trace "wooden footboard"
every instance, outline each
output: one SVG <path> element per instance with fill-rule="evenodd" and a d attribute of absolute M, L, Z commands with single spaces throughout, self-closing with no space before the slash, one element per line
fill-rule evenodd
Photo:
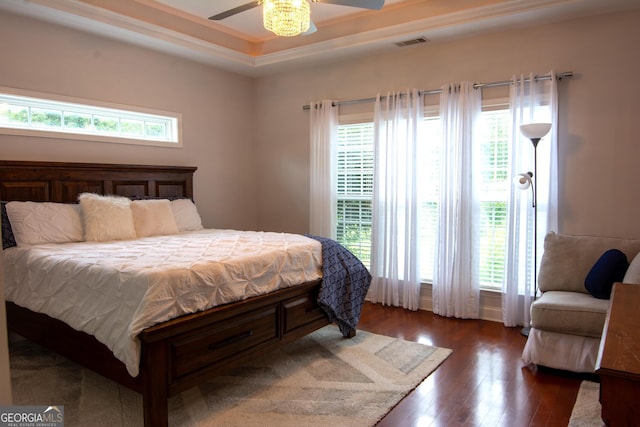
<path fill-rule="evenodd" d="M 317 304 L 320 280 L 241 302 L 214 308 L 200 314 L 185 316 L 148 329 L 139 334 L 143 344 L 142 361 L 145 425 L 154 426 L 165 425 L 168 417 L 166 402 L 167 398 L 198 384 L 206 378 L 219 374 L 232 365 L 246 361 L 258 353 L 272 350 L 328 324 L 327 317 Z"/>

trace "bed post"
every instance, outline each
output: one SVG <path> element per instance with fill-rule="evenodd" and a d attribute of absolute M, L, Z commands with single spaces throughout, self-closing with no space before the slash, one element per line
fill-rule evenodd
<path fill-rule="evenodd" d="M 165 350 L 165 345 L 161 340 L 143 345 L 140 374 L 142 375 L 142 387 L 143 403 L 144 427 L 156 427 L 168 425 L 168 375 L 169 369 L 167 352 Z"/>

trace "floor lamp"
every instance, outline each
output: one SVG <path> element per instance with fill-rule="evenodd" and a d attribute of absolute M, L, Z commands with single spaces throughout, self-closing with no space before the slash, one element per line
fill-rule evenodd
<path fill-rule="evenodd" d="M 517 175 L 517 183 L 520 189 L 526 189 L 531 187 L 532 191 L 532 205 L 534 213 L 533 248 L 533 272 L 534 294 L 534 301 L 537 297 L 538 288 L 537 279 L 537 194 L 538 190 L 537 183 L 537 148 L 538 144 L 543 137 L 548 134 L 551 128 L 551 123 L 533 123 L 520 125 L 520 130 L 523 135 L 531 141 L 534 151 L 534 158 L 533 173 L 529 172 Z M 526 327 L 521 330 L 521 334 L 525 336 L 529 336 L 530 327 Z"/>

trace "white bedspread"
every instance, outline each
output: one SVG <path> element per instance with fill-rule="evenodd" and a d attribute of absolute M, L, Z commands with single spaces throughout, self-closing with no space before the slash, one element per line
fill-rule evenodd
<path fill-rule="evenodd" d="M 132 376 L 137 376 L 139 371 L 140 345 L 136 335 L 145 328 L 183 314 L 196 312 L 221 304 L 241 300 L 322 277 L 321 243 L 304 236 L 292 234 L 227 230 L 203 230 L 168 236 L 147 237 L 135 240 L 102 243 L 88 242 L 39 245 L 5 250 L 6 299 L 34 311 L 46 314 L 94 336 L 103 343 L 123 362 Z"/>

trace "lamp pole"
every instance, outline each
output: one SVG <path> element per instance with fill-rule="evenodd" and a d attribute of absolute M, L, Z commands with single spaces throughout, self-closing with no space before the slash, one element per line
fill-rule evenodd
<path fill-rule="evenodd" d="M 532 138 L 531 141 L 533 145 L 534 149 L 534 171 L 533 196 L 534 221 L 533 240 L 533 272 L 534 294 L 534 302 L 537 297 L 537 229 L 537 160 L 537 146 L 541 138 Z"/>
<path fill-rule="evenodd" d="M 537 186 L 537 146 L 541 139 L 551 130 L 551 123 L 533 123 L 520 126 L 521 133 L 530 140 L 533 146 L 534 152 L 533 180 L 532 187 L 533 199 L 532 203 L 534 212 L 533 243 L 533 278 L 534 290 L 533 301 L 537 299 L 538 286 L 537 281 L 537 205 L 538 207 L 537 198 L 538 189 Z M 528 336 L 530 331 L 530 327 L 524 327 L 521 331 L 521 335 Z"/>
<path fill-rule="evenodd" d="M 531 184 L 532 188 L 532 204 L 534 217 L 533 218 L 533 274 L 534 294 L 533 296 L 534 302 L 537 297 L 537 146 L 541 138 L 531 138 L 534 150 L 533 184 Z M 521 329 L 521 335 L 528 337 L 530 332 L 530 326 L 526 326 Z"/>

